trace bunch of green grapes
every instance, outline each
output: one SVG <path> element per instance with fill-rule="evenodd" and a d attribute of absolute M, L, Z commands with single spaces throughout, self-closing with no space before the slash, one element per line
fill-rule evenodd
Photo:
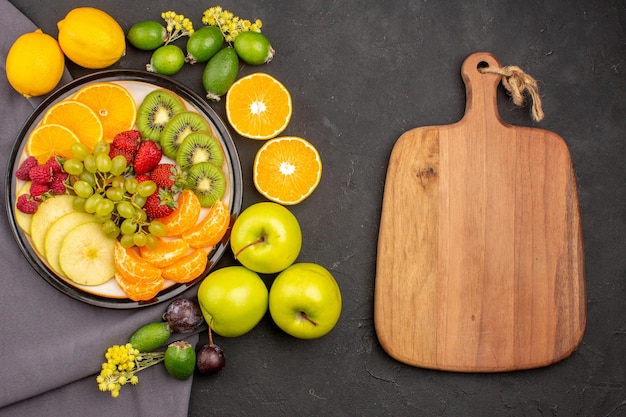
<path fill-rule="evenodd" d="M 74 210 L 90 213 L 102 224 L 103 231 L 112 239 L 118 239 L 124 247 L 143 246 L 153 249 L 158 246 L 157 237 L 165 234 L 166 228 L 163 223 L 149 218 L 143 208 L 148 196 L 156 192 L 157 186 L 154 181 L 148 180 L 140 182 L 131 175 L 131 171 L 124 156 L 118 155 L 112 158 L 109 156 L 110 144 L 105 141 L 100 141 L 94 147 L 92 152 L 82 143 L 71 144 L 73 157 L 64 161 L 63 168 L 70 176 L 71 187 L 76 195 L 73 202 Z"/>

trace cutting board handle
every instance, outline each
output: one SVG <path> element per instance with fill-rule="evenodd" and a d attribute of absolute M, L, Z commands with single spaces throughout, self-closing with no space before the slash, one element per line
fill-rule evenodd
<path fill-rule="evenodd" d="M 494 121 L 502 125 L 505 125 L 499 115 L 497 104 L 497 89 L 501 79 L 501 75 L 493 73 L 484 73 L 480 71 L 480 67 L 490 67 L 501 68 L 501 65 L 495 56 L 486 52 L 477 52 L 467 57 L 462 66 L 461 73 L 463 79 L 466 87 L 466 104 L 465 113 L 462 119 L 484 120 L 488 124 Z"/>

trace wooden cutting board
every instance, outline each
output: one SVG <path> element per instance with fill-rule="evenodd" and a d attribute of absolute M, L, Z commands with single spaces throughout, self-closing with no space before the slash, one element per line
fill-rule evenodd
<path fill-rule="evenodd" d="M 449 125 L 417 128 L 404 133 L 398 140 L 391 153 L 384 192 L 378 247 L 375 289 L 375 329 L 383 349 L 396 360 L 418 367 L 461 372 L 498 372 L 546 366 L 569 356 L 582 340 L 586 319 L 583 247 L 576 181 L 567 145 L 558 135 L 546 130 L 508 125 L 499 118 L 496 95 L 501 75 L 480 72 L 479 66 L 501 67 L 496 58 L 489 53 L 476 53 L 466 59 L 461 70 L 466 87 L 466 112 L 459 122 Z"/>

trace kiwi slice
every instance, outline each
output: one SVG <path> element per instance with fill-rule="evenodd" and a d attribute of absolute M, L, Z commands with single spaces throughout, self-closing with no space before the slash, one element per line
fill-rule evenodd
<path fill-rule="evenodd" d="M 208 162 L 200 162 L 190 167 L 188 173 L 188 182 L 189 186 L 197 196 L 200 202 L 202 207 L 210 207 L 224 196 L 226 185 L 226 180 L 224 172 L 218 167 L 212 163 Z"/>
<path fill-rule="evenodd" d="M 137 127 L 143 137 L 155 141 L 159 141 L 161 133 L 166 125 L 171 119 L 175 115 L 186 110 L 186 108 L 180 98 L 167 90 L 158 89 L 151 92 L 147 95 L 137 109 Z"/>
<path fill-rule="evenodd" d="M 172 160 L 176 160 L 176 155 L 179 148 L 185 138 L 190 134 L 194 132 L 209 131 L 210 127 L 208 123 L 200 114 L 190 111 L 183 111 L 173 116 L 171 120 L 166 125 L 161 133 L 159 140 L 164 154 Z"/>
<path fill-rule="evenodd" d="M 178 150 L 176 158 L 176 163 L 183 169 L 187 169 L 196 164 L 202 162 L 210 162 L 221 168 L 223 162 L 224 156 L 222 149 L 217 139 L 207 132 L 193 132 L 185 137 Z"/>

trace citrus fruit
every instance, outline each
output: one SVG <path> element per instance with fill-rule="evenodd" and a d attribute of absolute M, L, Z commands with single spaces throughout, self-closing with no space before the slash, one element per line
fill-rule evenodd
<path fill-rule="evenodd" d="M 46 124 L 40 126 L 33 130 L 29 136 L 26 146 L 26 153 L 36 158 L 39 164 L 43 164 L 47 162 L 49 158 L 53 156 L 64 157 L 72 157 L 71 144 L 79 142 L 78 138 L 69 128 L 56 124 Z"/>
<path fill-rule="evenodd" d="M 185 55 L 181 48 L 176 45 L 168 44 L 169 45 L 162 46 L 155 50 L 151 56 L 150 63 L 146 65 L 146 70 L 165 75 L 173 75 L 181 70 L 185 62 Z"/>
<path fill-rule="evenodd" d="M 260 65 L 271 61 L 275 53 L 275 52 L 266 36 L 260 32 L 250 31 L 246 31 L 238 34 L 234 41 L 233 45 L 239 57 L 248 64 L 253 65 Z"/>
<path fill-rule="evenodd" d="M 44 115 L 42 120 L 42 124 L 58 124 L 66 127 L 75 133 L 80 142 L 87 146 L 89 150 L 93 150 L 93 148 L 98 141 L 102 140 L 103 134 L 103 128 L 100 119 L 92 109 L 83 103 L 73 100 L 63 100 L 52 106 Z"/>
<path fill-rule="evenodd" d="M 180 238 L 168 239 L 157 238 L 158 246 L 154 249 L 150 249 L 144 246 L 139 248 L 141 258 L 153 265 L 159 268 L 165 267 L 175 262 L 187 253 L 190 247 L 186 241 Z"/>
<path fill-rule="evenodd" d="M 128 298 L 134 301 L 145 301 L 150 300 L 156 296 L 164 287 L 164 279 L 161 277 L 155 278 L 151 280 L 141 281 L 133 281 L 127 279 L 117 272 L 114 277 L 116 282 L 120 288 L 124 291 Z"/>
<path fill-rule="evenodd" d="M 186 61 L 192 64 L 199 62 L 206 62 L 216 54 L 221 49 L 224 42 L 224 37 L 220 29 L 215 26 L 207 26 L 195 31 L 189 38 L 186 46 L 187 54 Z"/>
<path fill-rule="evenodd" d="M 98 82 L 84 86 L 78 90 L 72 98 L 86 105 L 92 109 L 100 119 L 103 129 L 103 139 L 109 142 L 111 142 L 117 133 L 133 129 L 137 116 L 137 106 L 131 94 L 123 87 L 118 84 L 110 82 Z"/>
<path fill-rule="evenodd" d="M 258 191 L 267 198 L 275 202 L 286 205 L 292 205 L 301 202 L 313 192 L 319 183 L 322 172 L 322 163 L 318 152 L 315 147 L 303 138 L 291 136 L 273 138 L 262 145 L 256 154 L 253 166 L 253 181 Z"/>
<path fill-rule="evenodd" d="M 114 252 L 114 262 L 117 273 L 123 279 L 129 283 L 148 283 L 162 279 L 160 269 L 150 264 L 144 260 L 131 248 L 126 248 L 118 241 L 116 241 Z"/>
<path fill-rule="evenodd" d="M 166 232 L 165 236 L 178 236 L 195 225 L 200 214 L 201 206 L 199 199 L 192 190 L 186 189 L 181 192 L 178 197 L 176 209 L 169 215 L 160 219 L 159 219 L 166 227 Z"/>
<path fill-rule="evenodd" d="M 154 50 L 163 45 L 167 37 L 167 32 L 161 23 L 153 20 L 149 20 L 135 23 L 129 30 L 127 36 L 128 41 L 135 47 L 142 50 Z"/>
<path fill-rule="evenodd" d="M 96 69 L 104 68 L 112 65 L 120 59 L 125 53 L 126 48 L 124 31 L 115 19 L 102 10 L 90 7 L 79 7 L 71 10 L 62 21 L 57 22 L 59 44 L 66 56 L 75 63 L 85 68 Z"/>
<path fill-rule="evenodd" d="M 204 219 L 186 231 L 182 233 L 182 237 L 191 247 L 198 248 L 203 248 L 215 245 L 220 242 L 222 238 L 227 232 L 230 222 L 230 213 L 227 207 L 223 201 L 219 200 L 212 205 Z"/>
<path fill-rule="evenodd" d="M 239 59 L 235 50 L 231 47 L 227 47 L 222 49 L 213 56 L 207 63 L 203 72 L 202 79 L 203 86 L 206 92 L 206 97 L 211 100 L 220 102 L 221 96 L 225 95 L 237 78 L 239 67 Z"/>
<path fill-rule="evenodd" d="M 241 78 L 234 83 L 226 95 L 226 115 L 233 129 L 242 136 L 253 139 L 267 140 L 274 137 L 281 133 L 287 126 L 292 116 L 292 104 L 291 95 L 284 85 L 270 75 L 263 73 L 254 73 Z"/>
<path fill-rule="evenodd" d="M 57 86 L 63 74 L 65 62 L 65 58 L 57 41 L 48 34 L 43 33 L 40 28 L 33 32 L 24 34 L 17 38 L 9 50 L 6 59 L 6 75 L 11 86 L 18 92 L 27 98 L 44 95 L 50 92 Z"/>
<path fill-rule="evenodd" d="M 206 252 L 202 249 L 195 249 L 190 254 L 186 255 L 170 265 L 162 269 L 162 277 L 173 281 L 177 283 L 184 283 L 189 282 L 200 276 L 206 268 L 208 260 Z"/>

